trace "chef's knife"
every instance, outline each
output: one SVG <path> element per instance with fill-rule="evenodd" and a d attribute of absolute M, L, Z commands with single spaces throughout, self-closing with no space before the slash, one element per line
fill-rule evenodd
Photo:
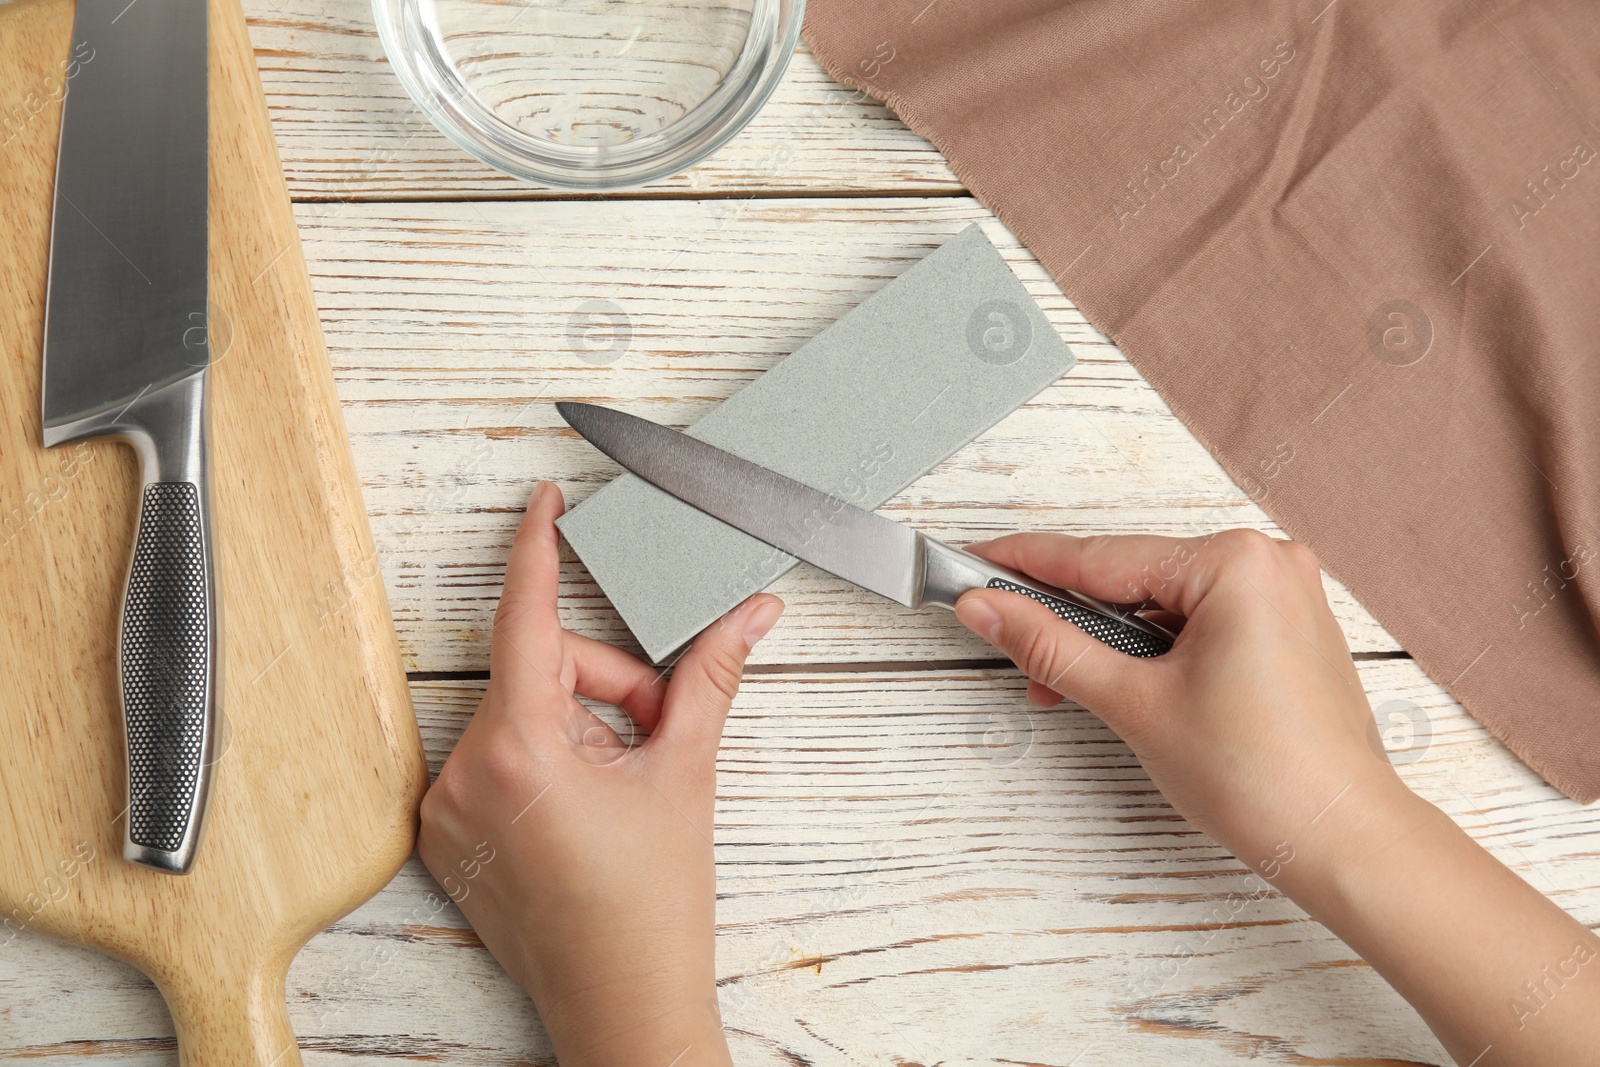
<path fill-rule="evenodd" d="M 207 489 L 206 377 L 210 359 L 207 310 L 208 44 L 206 0 L 76 0 L 72 55 L 82 56 L 63 103 L 51 240 L 43 363 L 43 441 L 47 447 L 87 437 L 112 436 L 127 440 L 139 454 L 142 476 L 138 516 L 118 631 L 118 666 L 127 758 L 126 859 L 160 870 L 186 874 L 195 857 L 207 799 L 218 714 L 219 626 Z"/>
<path fill-rule="evenodd" d="M 678 431 L 617 410 L 587 403 L 557 402 L 557 409 L 566 422 L 609 457 L 662 490 L 778 549 L 913 609 L 933 604 L 952 609 L 959 595 L 973 588 L 999 588 L 1031 597 L 1110 647 L 1133 656 L 1152 657 L 1168 651 L 1175 637 L 1167 630 L 1131 612 L 1075 592 L 1054 588 L 779 474 Z"/>

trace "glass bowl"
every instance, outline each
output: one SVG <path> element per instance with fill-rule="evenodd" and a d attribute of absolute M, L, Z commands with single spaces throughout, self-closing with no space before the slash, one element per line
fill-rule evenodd
<path fill-rule="evenodd" d="M 674 0 L 372 0 L 381 42 L 403 87 L 439 129 L 468 153 L 519 178 L 557 188 L 596 190 L 638 185 L 684 171 L 719 148 L 754 116 L 780 81 L 798 38 L 804 0 L 724 0 L 705 4 Z"/>

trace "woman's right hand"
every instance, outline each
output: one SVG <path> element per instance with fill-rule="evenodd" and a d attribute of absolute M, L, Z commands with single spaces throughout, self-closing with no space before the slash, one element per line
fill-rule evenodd
<path fill-rule="evenodd" d="M 1000 590 L 970 590 L 957 603 L 958 618 L 1008 654 L 1030 677 L 1030 696 L 1045 705 L 1066 694 L 1100 716 L 1130 747 L 1173 806 L 1340 936 L 1411 1002 L 1460 1064 L 1481 1067 L 1593 1063 L 1600 1044 L 1600 939 L 1494 858 L 1443 813 L 1407 789 L 1385 758 L 1361 680 L 1324 594 L 1315 557 L 1301 545 L 1249 531 L 1227 531 L 1210 537 L 1180 540 L 1147 536 L 1086 538 L 1024 532 L 968 548 L 977 554 L 1052 584 L 1116 602 L 1154 602 L 1181 631 L 1171 651 L 1153 659 L 1133 658 L 1107 647 L 1027 597 Z"/>
<path fill-rule="evenodd" d="M 1055 585 L 1120 603 L 1149 602 L 1165 610 L 1161 619 L 1183 628 L 1171 652 L 1152 659 L 1134 659 L 1103 645 L 1029 598 L 1002 590 L 977 589 L 962 596 L 955 610 L 962 622 L 1008 654 L 1030 678 L 1030 697 L 1046 706 L 1066 695 L 1097 714 L 1134 750 L 1148 774 L 1177 810 L 1259 871 L 1274 877 L 1288 856 L 1309 846 L 1308 828 L 1328 823 L 1341 806 L 1364 821 L 1374 804 L 1387 812 L 1406 790 L 1385 757 L 1359 675 L 1324 594 L 1317 560 L 1304 546 L 1247 530 L 1230 530 L 1209 537 L 1186 539 L 1140 536 L 1079 538 L 1048 533 L 1019 533 L 969 547 L 970 552 Z"/>

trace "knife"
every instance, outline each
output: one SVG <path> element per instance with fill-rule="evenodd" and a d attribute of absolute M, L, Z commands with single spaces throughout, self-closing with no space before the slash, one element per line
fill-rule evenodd
<path fill-rule="evenodd" d="M 219 625 L 208 495 L 206 378 L 210 360 L 207 312 L 208 44 L 206 0 L 77 0 L 72 54 L 86 54 L 64 100 L 56 173 L 43 353 L 43 445 L 109 435 L 129 442 L 139 455 L 142 479 L 137 522 L 118 627 L 119 689 L 127 755 L 124 858 L 170 873 L 187 873 L 195 857 L 206 808 L 218 715 Z"/>
<path fill-rule="evenodd" d="M 930 604 L 952 609 L 961 594 L 975 588 L 997 588 L 1028 596 L 1107 645 L 1132 656 L 1151 657 L 1167 652 L 1175 638 L 1171 632 L 1128 610 L 1075 592 L 1054 588 L 784 476 L 671 428 L 605 406 L 566 401 L 555 404 L 562 418 L 593 445 L 638 476 L 700 510 L 768 544 L 857 585 L 914 609 Z"/>

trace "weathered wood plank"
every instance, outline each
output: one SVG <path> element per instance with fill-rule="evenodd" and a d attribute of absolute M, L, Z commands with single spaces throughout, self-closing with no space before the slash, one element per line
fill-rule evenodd
<path fill-rule="evenodd" d="M 246 0 L 245 9 L 291 194 L 298 199 L 437 199 L 571 196 L 524 183 L 484 165 L 448 141 L 410 101 L 388 65 L 366 0 Z M 871 192 L 959 193 L 961 186 L 934 148 L 902 125 L 885 107 L 833 82 L 803 46 L 774 96 L 750 125 L 722 150 L 687 173 L 644 188 L 648 194 L 729 196 L 791 192 L 822 194 Z"/>
<path fill-rule="evenodd" d="M 727 728 L 719 775 L 718 833 L 721 1005 L 740 1065 L 849 1064 L 1232 1064 L 1251 1057 L 1265 1063 L 1446 1064 L 1445 1055 L 1410 1008 L 1342 944 L 1169 811 L 1122 744 L 1087 712 L 1030 709 L 1014 670 L 750 674 Z M 401 1057 L 444 1057 L 457 1064 L 553 1063 L 531 1008 L 414 859 L 381 895 L 311 942 L 290 971 L 288 1001 L 308 1064 L 380 1065 Z M 1401 773 L 1530 881 L 1588 924 L 1600 923 L 1600 877 L 1591 848 L 1600 813 L 1563 798 L 1520 765 L 1407 659 L 1360 665 L 1372 703 L 1428 723 L 1431 741 Z M 169 1025 L 150 984 L 122 965 L 24 933 L 0 950 L 0 1055 L 65 1055 L 119 1065 L 172 1063 Z M 476 682 L 413 683 L 430 764 L 437 771 L 482 694 Z"/>
<path fill-rule="evenodd" d="M 488 628 L 508 546 L 529 489 L 541 477 L 559 480 L 573 506 L 619 470 L 559 421 L 551 402 L 566 397 L 613 403 L 670 425 L 690 424 L 974 219 L 981 221 L 1081 360 L 1073 372 L 902 493 L 883 510 L 954 542 L 974 541 L 1022 527 L 1068 531 L 1194 534 L 1236 525 L 1274 528 L 1107 340 L 1087 324 L 1025 249 L 970 199 L 751 200 L 729 215 L 721 202 L 672 201 L 300 206 L 303 239 L 398 629 L 413 671 L 485 670 Z M 762 663 L 969 659 L 989 652 L 942 611 L 913 613 L 802 566 L 773 585 L 791 609 L 757 653 Z M 638 648 L 576 560 L 564 568 L 563 605 L 572 627 Z M 1342 589 L 1329 588 L 1354 649 L 1380 652 L 1398 647 Z"/>

